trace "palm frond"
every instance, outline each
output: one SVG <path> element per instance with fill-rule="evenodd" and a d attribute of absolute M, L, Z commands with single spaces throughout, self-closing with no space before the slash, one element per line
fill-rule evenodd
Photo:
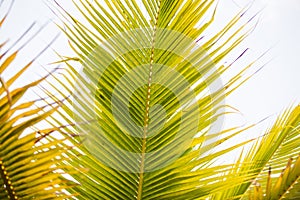
<path fill-rule="evenodd" d="M 259 140 L 251 147 L 249 151 L 245 153 L 242 163 L 252 163 L 252 165 L 245 164 L 245 167 L 240 167 L 246 172 L 240 171 L 241 175 L 250 171 L 254 172 L 252 182 L 258 182 L 261 187 L 256 187 L 256 189 L 265 188 L 269 188 L 269 182 L 273 183 L 277 182 L 282 187 L 287 187 L 285 192 L 281 191 L 283 188 L 273 191 L 272 195 L 277 193 L 282 195 L 293 187 L 289 188 L 288 186 L 294 185 L 293 181 L 298 180 L 298 169 L 294 168 L 295 171 L 291 174 L 289 172 L 285 172 L 285 176 L 290 175 L 291 180 L 285 181 L 281 184 L 278 181 L 278 176 L 272 176 L 270 181 L 269 168 L 271 168 L 273 174 L 280 174 L 283 168 L 290 169 L 292 164 L 296 166 L 297 159 L 300 152 L 299 147 L 300 137 L 299 139 L 300 111 L 299 105 L 285 111 L 276 121 L 272 128 Z M 248 193 L 251 183 L 250 181 L 239 186 L 220 193 L 220 198 L 226 199 L 227 198 L 232 198 L 236 196 L 242 196 Z M 286 167 L 286 163 L 289 158 L 292 159 Z M 247 195 L 245 197 L 247 200 Z"/>
<path fill-rule="evenodd" d="M 82 0 L 74 2 L 88 23 L 81 23 L 61 7 L 54 11 L 65 22 L 63 30 L 69 38 L 71 46 L 77 54 L 83 68 L 81 72 L 67 62 L 65 81 L 59 78 L 52 87 L 57 90 L 62 87 L 67 91 L 74 87 L 73 100 L 69 98 L 59 115 L 63 120 L 76 125 L 75 130 L 71 127 L 66 127 L 65 132 L 75 131 L 80 136 L 72 139 L 78 148 L 68 153 L 72 158 L 68 163 L 80 172 L 71 175 L 81 184 L 77 187 L 70 188 L 69 192 L 79 194 L 78 199 L 198 199 L 210 197 L 220 191 L 251 181 L 253 177 L 252 173 L 241 175 L 241 180 L 227 172 L 240 167 L 238 165 L 212 166 L 216 158 L 250 142 L 246 141 L 215 153 L 213 149 L 238 133 L 238 130 L 221 131 L 224 102 L 224 98 L 246 79 L 241 74 L 253 65 L 252 63 L 225 83 L 220 82 L 220 77 L 231 65 L 226 66 L 221 64 L 224 58 L 241 43 L 251 30 L 248 26 L 248 21 L 241 25 L 236 25 L 244 15 L 245 9 L 237 14 L 222 30 L 203 40 L 205 30 L 213 24 L 216 8 L 215 1 L 126 1 L 89 1 Z M 74 121 L 69 121 L 71 115 Z M 61 93 L 65 98 L 69 96 Z"/>
<path fill-rule="evenodd" d="M 16 50 L 12 52 L 12 48 L 17 46 L 22 39 L 31 30 L 29 27 L 28 31 L 10 47 L 6 47 L 6 42 L 1 43 L 1 50 L 5 49 L 0 56 L 0 82 L 1 86 L 0 91 L 0 199 L 64 199 L 69 196 L 62 191 L 68 187 L 67 182 L 57 170 L 63 170 L 55 164 L 63 158 L 57 159 L 68 149 L 63 144 L 63 140 L 57 139 L 50 134 L 56 129 L 33 129 L 37 124 L 51 115 L 59 106 L 59 101 L 52 105 L 56 108 L 50 109 L 51 105 L 40 104 L 44 99 L 33 99 L 26 101 L 24 96 L 28 91 L 33 89 L 40 85 L 48 76 L 43 77 L 26 85 L 16 87 L 14 84 L 17 80 L 21 79 L 23 74 L 34 62 L 36 58 L 25 65 L 19 71 L 15 70 L 15 74 L 6 79 L 3 75 L 6 71 L 11 69 L 19 53 L 26 43 Z M 0 23 L 2 25 L 7 14 Z"/>
<path fill-rule="evenodd" d="M 300 163 L 300 158 L 299 156 L 293 165 L 292 164 L 293 159 L 289 159 L 287 165 L 278 178 L 275 179 L 275 178 L 271 176 L 271 167 L 270 167 L 265 190 L 263 192 L 263 189 L 259 182 L 256 182 L 253 189 L 255 191 L 251 193 L 251 189 L 250 192 L 250 199 L 267 199 L 265 200 L 274 199 L 298 199 L 300 194 L 299 186 L 300 174 L 300 169 L 299 165 Z M 275 180 L 275 182 L 273 182 L 275 183 L 271 182 Z"/>

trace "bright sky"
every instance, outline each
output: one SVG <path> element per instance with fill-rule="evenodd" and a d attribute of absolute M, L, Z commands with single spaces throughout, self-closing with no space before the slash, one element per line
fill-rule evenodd
<path fill-rule="evenodd" d="M 250 121 L 258 120 L 268 115 L 271 115 L 280 111 L 293 103 L 300 102 L 300 67 L 298 59 L 300 54 L 300 0 L 256 0 L 253 7 L 254 12 L 264 7 L 260 20 L 256 29 L 249 39 L 247 44 L 251 49 L 254 54 L 261 53 L 270 48 L 268 55 L 272 60 L 266 67 L 236 93 L 230 99 L 230 103 L 234 105 L 241 110 Z M 237 5 L 243 6 L 243 0 L 235 0 Z"/>
<path fill-rule="evenodd" d="M 300 67 L 299 63 L 300 53 L 300 0 L 255 0 L 248 14 L 249 17 L 263 8 L 258 25 L 253 33 L 245 42 L 243 46 L 251 48 L 246 57 L 253 58 L 258 56 L 270 49 L 264 61 L 272 59 L 270 63 L 262 70 L 230 97 L 225 102 L 240 110 L 243 116 L 238 115 L 233 119 L 227 120 L 227 124 L 231 124 L 231 120 L 237 120 L 240 124 L 257 122 L 270 115 L 274 117 L 277 114 L 281 113 L 284 109 L 293 104 L 300 102 Z M 50 22 L 34 41 L 26 50 L 23 57 L 19 59 L 19 63 L 23 63 L 31 58 L 59 32 L 55 25 L 51 23 L 51 19 L 56 18 L 46 5 L 46 0 L 15 0 L 14 6 L 6 23 L 0 33 L 1 40 L 8 38 L 16 39 L 32 22 L 37 21 L 37 28 L 46 22 Z M 230 12 L 235 12 L 247 4 L 250 0 L 221 0 L 219 3 L 219 16 L 231 16 Z M 53 48 L 66 55 L 72 55 L 69 49 L 62 33 L 58 40 L 53 44 Z M 53 53 L 47 51 L 38 62 L 43 65 L 53 61 Z M 72 0 L 57 0 L 65 6 L 71 8 Z M 39 71 L 35 67 L 35 71 L 29 73 L 38 75 Z M 10 2 L 8 0 L 3 1 Z"/>

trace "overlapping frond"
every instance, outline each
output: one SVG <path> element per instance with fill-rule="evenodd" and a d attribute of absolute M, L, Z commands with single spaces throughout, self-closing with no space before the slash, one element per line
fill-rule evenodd
<path fill-rule="evenodd" d="M 299 105 L 292 109 L 293 110 L 288 110 L 275 124 L 269 132 L 269 141 L 263 141 L 265 145 L 268 143 L 272 146 L 266 147 L 262 147 L 261 151 L 265 150 L 265 160 L 269 160 L 268 161 L 263 169 L 262 173 L 258 176 L 258 180 L 263 187 L 268 185 L 267 179 L 268 181 L 268 168 L 271 168 L 273 174 L 281 174 L 280 176 L 276 175 L 271 178 L 271 182 L 275 183 L 271 198 L 285 199 L 284 198 L 290 199 L 300 197 L 295 194 L 300 191 L 299 190 L 298 182 L 299 178 L 299 156 L 300 152 L 299 145 L 300 139 L 299 135 L 300 119 L 300 109 Z M 285 171 L 281 172 L 283 168 Z M 270 159 L 267 158 L 271 155 Z M 289 160 L 287 164 L 285 163 Z M 286 160 L 286 162 L 282 161 Z"/>
<path fill-rule="evenodd" d="M 276 180 L 274 177 L 272 179 L 272 175 L 271 166 L 268 173 L 267 183 L 265 188 L 262 187 L 259 182 L 256 182 L 253 188 L 253 192 L 251 189 L 249 198 L 252 199 L 267 199 L 265 200 L 274 199 L 299 199 L 300 197 L 300 190 L 299 186 L 300 174 L 300 159 L 299 155 L 293 165 L 293 159 L 290 158 L 288 162 L 286 167 L 281 172 L 279 177 L 276 176 Z"/>
<path fill-rule="evenodd" d="M 300 199 L 299 168 L 300 163 L 299 132 L 300 106 L 287 110 L 262 137 L 242 142 L 215 150 L 220 145 L 251 127 L 222 130 L 223 115 L 227 114 L 224 99 L 250 77 L 243 77 L 243 73 L 254 65 L 254 61 L 223 83 L 220 77 L 231 67 L 233 63 L 225 65 L 223 61 L 245 38 L 251 30 L 249 23 L 253 18 L 241 23 L 247 9 L 242 10 L 218 31 L 207 35 L 206 31 L 213 25 L 217 6 L 214 0 L 205 1 L 181 0 L 106 0 L 100 1 L 78 0 L 74 4 L 86 20 L 79 21 L 57 4 L 58 10 L 53 10 L 62 20 L 65 25 L 62 29 L 69 38 L 71 47 L 78 54 L 76 58 L 61 58 L 66 64 L 65 73 L 48 75 L 24 86 L 12 89 L 12 86 L 33 63 L 35 58 L 7 80 L 2 75 L 11 65 L 24 45 L 12 52 L 12 46 L 0 56 L 0 199 L 68 199 L 67 191 L 78 199 L 220 199 Z M 215 163 L 217 158 L 251 142 L 255 143 L 249 150 L 244 149 L 236 163 L 219 165 Z M 47 86 L 40 89 L 51 98 L 26 101 L 22 99 L 27 92 L 42 82 L 47 82 Z M 54 128 L 37 129 L 31 128 L 42 120 Z M 74 178 L 74 182 L 68 181 L 60 175 L 65 171 Z M 79 61 L 82 66 L 81 71 L 76 68 L 71 61 Z M 236 59 L 241 58 L 248 49 L 244 49 Z M 0 45 L 0 50 L 7 45 L 3 41 Z M 0 22 L 1 27 L 7 15 Z M 36 104 L 40 100 L 44 105 Z M 46 78 L 50 75 L 51 81 Z"/>
<path fill-rule="evenodd" d="M 1 50 L 0 59 L 0 107 L 0 199 L 64 199 L 68 197 L 62 190 L 68 187 L 66 181 L 57 170 L 62 170 L 62 168 L 57 167 L 56 163 L 61 159 L 62 153 L 67 151 L 67 147 L 63 144 L 63 140 L 58 139 L 51 134 L 56 129 L 34 129 L 33 127 L 39 122 L 47 118 L 58 108 L 59 102 L 53 103 L 54 109 L 47 109 L 52 105 L 41 105 L 42 99 L 31 99 L 26 101 L 24 97 L 27 91 L 33 89 L 46 79 L 47 76 L 41 78 L 26 85 L 18 86 L 13 84 L 20 79 L 26 70 L 31 66 L 35 59 L 31 61 L 18 70 L 14 70 L 14 74 L 9 77 L 3 75 L 6 71 L 11 69 L 17 56 L 24 45 L 19 45 L 22 38 L 30 29 L 24 35 L 11 46 L 7 47 L 6 42 L 1 43 L 0 50 Z M 14 51 L 12 49 L 18 45 L 22 47 Z M 4 18 L 0 23 L 2 25 L 7 15 Z M 39 107 L 36 103 L 39 102 Z"/>
<path fill-rule="evenodd" d="M 298 158 L 300 152 L 299 147 L 300 137 L 299 139 L 300 112 L 299 105 L 289 109 L 282 114 L 276 121 L 272 128 L 266 132 L 262 139 L 257 141 L 244 156 L 242 163 L 252 163 L 252 165 L 244 164 L 248 167 L 241 167 L 243 170 L 239 173 L 244 174 L 253 171 L 253 182 L 258 183 L 262 187 L 256 187 L 257 190 L 269 188 L 271 183 L 278 183 L 272 191 L 272 199 L 282 198 L 292 190 L 297 194 L 297 184 L 299 173 L 297 166 Z M 232 198 L 236 196 L 242 196 L 246 199 L 249 197 L 248 192 L 250 189 L 251 181 L 226 191 L 224 191 L 219 194 L 220 199 Z M 285 171 L 283 177 L 279 175 L 283 169 L 289 170 L 294 164 L 293 173 Z M 272 168 L 272 175 L 270 181 L 269 168 Z M 286 164 L 289 159 L 291 159 L 287 167 Z M 285 180 L 280 181 L 284 176 Z M 285 178 L 289 177 L 289 181 Z"/>

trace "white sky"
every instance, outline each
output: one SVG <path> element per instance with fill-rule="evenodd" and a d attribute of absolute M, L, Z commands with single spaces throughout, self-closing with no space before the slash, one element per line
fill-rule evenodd
<path fill-rule="evenodd" d="M 249 39 L 249 45 L 253 53 L 262 52 L 272 47 L 267 56 L 273 60 L 248 83 L 244 86 L 234 95 L 230 98 L 231 102 L 245 114 L 248 119 L 252 121 L 254 119 L 258 120 L 263 117 L 280 111 L 293 103 L 300 101 L 300 78 L 299 80 L 300 70 L 299 60 L 300 52 L 300 0 L 257 0 L 256 6 L 251 10 L 257 10 L 261 7 L 265 6 L 258 25 L 255 31 Z M 243 0 L 235 0 L 236 3 L 242 5 Z"/>
<path fill-rule="evenodd" d="M 252 58 L 261 54 L 270 48 L 266 60 L 272 59 L 272 61 L 261 71 L 231 96 L 226 99 L 226 103 L 231 105 L 240 110 L 243 116 L 238 115 L 226 121 L 229 124 L 233 123 L 229 120 L 235 120 L 241 124 L 246 122 L 249 123 L 257 122 L 270 115 L 274 117 L 290 105 L 300 102 L 300 66 L 299 62 L 300 56 L 300 0 L 256 0 L 249 12 L 248 16 L 252 15 L 264 7 L 257 27 L 253 33 L 245 42 L 243 46 L 251 49 L 244 58 L 247 62 L 247 57 Z M 52 13 L 46 5 L 46 0 L 15 0 L 14 6 L 6 23 L 0 33 L 1 42 L 7 38 L 15 39 L 18 36 L 35 20 L 39 26 L 50 20 L 55 18 Z M 52 38 L 59 32 L 55 25 L 50 23 L 40 35 L 26 49 L 23 57 L 19 58 L 18 63 L 23 63 L 31 58 Z M 219 3 L 219 16 L 223 16 L 232 15 L 231 12 L 237 11 L 249 2 L 249 0 L 221 0 Z M 52 47 L 65 55 L 72 55 L 69 49 L 62 33 L 60 37 Z M 45 65 L 50 62 L 53 62 L 53 54 L 49 51 L 38 60 L 41 65 Z M 64 7 L 71 7 L 71 0 L 61 0 L 57 2 L 63 3 Z M 29 77 L 31 78 L 38 74 L 40 71 L 35 68 L 33 72 L 28 72 L 29 74 L 25 79 Z M 2 15 L 4 10 L 2 7 L 0 15 Z"/>

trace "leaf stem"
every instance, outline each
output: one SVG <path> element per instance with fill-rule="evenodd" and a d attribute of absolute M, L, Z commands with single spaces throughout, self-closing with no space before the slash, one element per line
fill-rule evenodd
<path fill-rule="evenodd" d="M 9 177 L 5 167 L 3 164 L 2 160 L 0 158 L 0 171 L 1 177 L 4 183 L 4 187 L 8 194 L 8 198 L 12 200 L 16 200 L 19 198 L 16 195 L 15 190 L 14 192 L 14 187 L 12 185 Z"/>
<path fill-rule="evenodd" d="M 151 96 L 151 90 L 153 71 L 154 54 L 155 46 L 155 41 L 157 29 L 158 21 L 158 19 L 160 11 L 161 0 L 159 2 L 155 23 L 153 28 L 153 32 L 151 46 L 151 51 L 149 69 L 149 74 L 147 90 L 146 103 L 144 119 L 144 125 L 142 143 L 142 151 L 140 168 L 139 177 L 138 189 L 137 200 L 141 200 L 142 199 L 143 185 L 144 178 L 145 158 L 146 148 L 149 119 L 150 100 Z"/>

